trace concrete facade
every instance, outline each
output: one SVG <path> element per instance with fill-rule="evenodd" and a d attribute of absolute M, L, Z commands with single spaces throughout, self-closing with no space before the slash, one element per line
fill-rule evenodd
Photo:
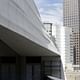
<path fill-rule="evenodd" d="M 36 7 L 33 0 L 0 0 L 0 75 L 0 80 L 43 80 L 48 78 L 48 75 L 62 79 L 62 66 L 61 62 L 62 63 L 61 59 L 60 54 L 57 50 L 56 46 L 55 46 L 53 41 L 51 40 L 47 34 L 46 35 L 45 29 L 40 19 L 40 17 Z M 47 57 L 50 58 L 50 60 L 47 60 Z M 45 64 L 47 63 L 48 65 Z M 47 72 L 49 73 L 46 73 Z"/>
<path fill-rule="evenodd" d="M 0 78 L 0 80 L 7 80 L 5 79 L 14 80 L 27 80 L 25 79 L 30 80 L 44 80 L 46 76 L 46 80 L 48 77 L 49 76 L 51 76 L 56 80 L 55 78 L 60 79 L 64 78 L 62 77 L 63 73 L 62 72 L 62 68 L 60 56 L 31 56 L 33 55 L 29 56 L 22 56 L 17 53 L 2 41 L 0 41 L 0 54 L 1 52 L 0 59 L 0 75 L 1 73 Z"/>
<path fill-rule="evenodd" d="M 70 72 L 66 72 L 66 77 L 67 79 L 65 80 L 80 80 L 80 72 L 74 72 L 76 71 L 72 72 L 74 71 L 68 71 Z"/>

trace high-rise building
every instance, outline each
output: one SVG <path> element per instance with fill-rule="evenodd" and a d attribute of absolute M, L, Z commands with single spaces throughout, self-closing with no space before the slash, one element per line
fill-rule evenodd
<path fill-rule="evenodd" d="M 56 34 L 55 35 L 56 39 L 56 43 L 60 52 L 63 64 L 64 64 L 63 66 L 65 69 L 65 63 L 64 65 L 65 61 L 65 58 L 64 60 L 65 56 L 65 28 L 62 26 L 57 25 L 55 26 L 56 28 Z"/>
<path fill-rule="evenodd" d="M 73 50 L 71 49 L 70 51 L 71 45 L 72 47 L 71 42 L 71 38 L 72 32 L 72 28 L 68 27 L 65 27 L 65 36 L 64 34 L 65 38 L 65 63 L 73 64 Z"/>
<path fill-rule="evenodd" d="M 58 51 L 59 51 L 59 49 L 57 45 L 55 37 L 56 35 L 51 34 L 57 32 L 56 31 L 54 32 L 53 28 L 54 29 L 53 27 L 54 27 L 57 28 L 54 26 L 53 25 L 53 23 L 46 22 L 44 23 L 43 23 L 45 30 L 47 33 L 49 37 L 55 45 L 56 46 Z"/>
<path fill-rule="evenodd" d="M 52 36 L 52 23 L 43 23 L 46 31 L 51 38 Z"/>
<path fill-rule="evenodd" d="M 64 15 L 64 21 L 63 19 L 64 23 L 64 26 L 69 27 L 73 28 L 72 29 L 72 35 L 70 35 L 70 54 L 73 54 L 73 65 L 80 65 L 80 40 L 79 42 L 80 38 L 80 0 L 64 0 L 64 8 L 63 6 L 64 10 L 64 13 L 63 11 Z M 80 70 L 80 68 L 78 67 L 75 68 L 74 66 L 74 70 Z"/>
<path fill-rule="evenodd" d="M 65 58 L 66 62 L 65 70 L 66 68 L 65 75 L 66 73 L 65 79 L 68 80 L 79 80 L 80 78 L 80 74 L 79 76 L 80 72 L 79 73 L 80 69 L 80 40 L 79 42 L 80 38 L 80 0 L 64 0 L 64 4 L 63 9 L 64 10 L 63 13 L 63 20 L 64 22 L 63 23 L 65 27 L 71 28 L 70 35 L 67 28 L 67 30 L 65 30 L 66 37 L 65 35 L 65 39 L 66 42 L 65 47 L 65 56 L 66 54 Z M 71 53 L 66 53 L 69 51 Z M 71 46 L 68 46 L 69 45 Z"/>

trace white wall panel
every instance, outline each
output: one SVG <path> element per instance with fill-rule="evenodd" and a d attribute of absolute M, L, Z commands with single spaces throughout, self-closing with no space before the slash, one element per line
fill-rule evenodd
<path fill-rule="evenodd" d="M 0 24 L 4 26 L 10 30 L 11 30 L 27 38 L 40 45 L 58 54 L 59 54 L 54 44 L 48 37 L 48 36 L 45 31 L 41 21 L 40 20 L 39 14 L 35 5 L 33 1 L 34 0 L 0 0 Z"/>

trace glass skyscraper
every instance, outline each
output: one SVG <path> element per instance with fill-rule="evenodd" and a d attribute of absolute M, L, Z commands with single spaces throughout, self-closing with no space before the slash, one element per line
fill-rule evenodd
<path fill-rule="evenodd" d="M 72 35 L 70 35 L 70 56 L 73 56 L 73 62 L 72 60 L 73 65 L 80 65 L 80 0 L 64 0 L 64 2 L 63 7 L 64 5 L 63 9 L 64 7 L 63 16 L 64 18 L 63 19 L 64 23 L 63 21 L 64 25 L 64 26 L 69 27 L 73 28 L 72 29 Z M 78 67 L 73 69 L 77 70 L 75 69 L 79 70 L 78 69 L 80 70 L 80 68 Z"/>

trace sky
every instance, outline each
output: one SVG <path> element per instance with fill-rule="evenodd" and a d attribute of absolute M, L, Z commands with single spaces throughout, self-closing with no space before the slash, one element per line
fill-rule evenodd
<path fill-rule="evenodd" d="M 63 0 L 35 0 L 35 2 L 37 6 L 40 13 L 41 18 L 43 22 L 48 22 L 61 25 L 63 24 Z"/>

